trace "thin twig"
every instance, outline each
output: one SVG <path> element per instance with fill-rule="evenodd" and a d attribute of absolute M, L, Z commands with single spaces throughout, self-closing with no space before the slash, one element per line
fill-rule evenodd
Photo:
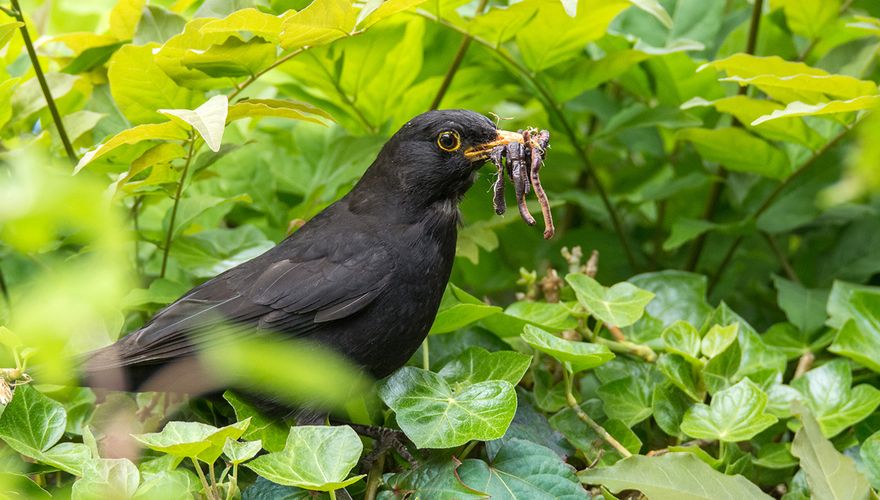
<path fill-rule="evenodd" d="M 702 215 L 702 219 L 709 222 L 713 222 L 727 178 L 727 171 L 720 166 L 718 174 L 710 188 L 710 193 Z M 745 53 L 751 55 L 755 54 L 763 6 L 763 0 L 755 0 L 752 11 Z M 691 247 L 684 269 L 688 271 L 694 271 L 698 265 L 709 231 L 699 234 Z M 746 95 L 749 86 L 743 85 L 738 88 L 738 95 Z M 733 126 L 738 127 L 744 126 L 734 117 Z"/>
<path fill-rule="evenodd" d="M 634 343 L 626 340 L 621 341 L 608 339 L 600 336 L 596 336 L 591 340 L 595 343 L 605 345 L 612 351 L 630 354 L 641 358 L 650 364 L 657 360 L 657 353 L 650 347 L 646 345 Z"/>
<path fill-rule="evenodd" d="M 786 275 L 790 280 L 800 284 L 801 281 L 786 255 L 779 246 L 774 236 L 764 231 L 761 231 L 762 236 L 764 237 L 774 254 L 780 262 L 782 268 Z"/>
<path fill-rule="evenodd" d="M 464 35 L 470 36 L 473 41 L 488 48 L 495 55 L 508 65 L 537 91 L 547 110 L 555 115 L 572 145 L 577 155 L 584 167 L 589 179 L 593 184 L 611 220 L 612 225 L 621 243 L 622 247 L 630 265 L 634 271 L 638 268 L 636 260 L 622 226 L 619 215 L 611 201 L 601 181 L 596 174 L 593 167 L 572 126 L 563 112 L 561 106 L 553 97 L 547 88 L 537 78 L 535 74 L 531 72 L 511 56 L 492 43 L 477 36 L 472 36 L 465 30 L 429 12 L 418 10 L 416 14 L 438 23 L 443 26 Z"/>
<path fill-rule="evenodd" d="M 812 365 L 815 360 L 815 355 L 810 351 L 806 351 L 808 352 L 803 353 L 799 359 L 796 369 L 793 375 L 792 380 L 794 380 L 802 376 L 811 369 Z"/>
<path fill-rule="evenodd" d="M 163 256 L 160 274 L 159 278 L 164 278 L 166 271 L 168 258 L 173 239 L 175 221 L 188 170 L 194 155 L 195 136 L 192 132 L 189 141 L 190 143 L 188 152 L 181 174 L 178 184 L 176 194 L 174 200 L 167 233 L 163 250 Z"/>
<path fill-rule="evenodd" d="M 383 452 L 376 458 L 372 465 L 368 474 L 367 482 L 364 500 L 375 500 L 378 488 L 379 487 L 384 469 L 385 457 L 385 453 Z"/>
<path fill-rule="evenodd" d="M 346 104 L 351 108 L 355 115 L 371 134 L 376 134 L 378 131 L 376 127 L 372 124 L 371 124 L 362 111 L 348 95 L 341 86 L 340 83 L 314 55 L 310 53 L 316 63 L 321 69 L 330 81 L 336 91 Z"/>
<path fill-rule="evenodd" d="M 60 115 L 39 62 L 37 55 L 24 20 L 22 11 L 17 0 L 11 0 L 15 18 L 23 24 L 19 28 L 30 60 L 35 72 L 38 81 L 66 153 L 69 159 L 74 163 L 78 163 L 78 157 L 74 151 L 65 129 Z"/>
<path fill-rule="evenodd" d="M 599 424 L 590 417 L 580 406 L 572 393 L 572 386 L 571 377 L 566 369 L 564 375 L 566 394 L 566 400 L 569 407 L 575 412 L 579 419 L 586 423 L 597 434 L 618 452 L 622 457 L 627 458 L 633 454 L 628 450 Z"/>
<path fill-rule="evenodd" d="M 430 110 L 434 110 L 438 109 L 460 66 L 464 58 L 471 43 L 472 39 L 470 35 L 464 35 L 460 45 L 439 89 L 430 106 Z M 481 15 L 489 0 L 481 0 L 475 11 L 475 17 Z"/>
<path fill-rule="evenodd" d="M 757 209 L 747 219 L 747 221 L 755 221 L 772 206 L 775 201 L 781 194 L 791 183 L 802 175 L 822 156 L 840 142 L 855 125 L 843 129 L 838 135 L 837 135 L 816 151 L 793 173 L 778 185 Z M 740 235 L 730 245 L 716 271 L 710 279 L 707 292 L 711 292 L 722 276 L 733 255 L 741 243 L 745 236 Z"/>

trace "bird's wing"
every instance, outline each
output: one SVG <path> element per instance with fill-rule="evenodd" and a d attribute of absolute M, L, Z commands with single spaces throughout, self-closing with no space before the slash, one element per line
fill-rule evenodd
<path fill-rule="evenodd" d="M 328 252 L 315 251 L 314 247 L 305 252 L 307 258 L 281 257 L 286 253 L 279 247 L 260 258 L 232 269 L 199 286 L 155 315 L 147 325 L 91 358 L 88 364 L 91 370 L 139 364 L 155 364 L 191 354 L 222 342 L 230 336 L 251 335 L 270 330 L 298 337 L 307 336 L 321 324 L 347 317 L 363 309 L 388 287 L 394 270 L 393 254 L 382 245 L 375 244 L 370 246 L 346 245 L 350 250 L 333 245 L 321 245 L 335 248 Z"/>

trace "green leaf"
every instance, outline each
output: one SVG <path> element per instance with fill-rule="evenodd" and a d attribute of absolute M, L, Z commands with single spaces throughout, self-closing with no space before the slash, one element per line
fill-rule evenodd
<path fill-rule="evenodd" d="M 531 325 L 527 325 L 522 335 L 523 340 L 536 349 L 549 355 L 562 362 L 568 363 L 574 373 L 594 368 L 614 358 L 614 354 L 604 345 L 575 341 L 566 340 Z"/>
<path fill-rule="evenodd" d="M 287 118 L 307 121 L 324 125 L 326 123 L 320 119 L 332 120 L 329 114 L 322 110 L 309 104 L 286 100 L 276 99 L 245 99 L 229 106 L 227 121 L 231 122 L 242 118 L 271 117 Z"/>
<path fill-rule="evenodd" d="M 272 452 L 281 451 L 284 447 L 288 433 L 288 428 L 276 419 L 270 418 L 264 415 L 251 405 L 232 392 L 226 391 L 222 396 L 232 406 L 238 421 L 250 420 L 250 424 L 242 435 L 244 439 L 260 441 L 266 450 Z"/>
<path fill-rule="evenodd" d="M 712 394 L 727 388 L 734 383 L 742 361 L 742 351 L 739 340 L 734 339 L 724 351 L 714 357 L 704 366 L 702 374 L 708 391 Z"/>
<path fill-rule="evenodd" d="M 366 475 L 360 475 L 348 478 L 349 473 L 357 463 L 363 449 L 363 445 L 354 430 L 347 426 L 295 426 L 290 429 L 285 448 L 281 451 L 258 457 L 244 465 L 259 475 L 279 484 L 321 491 L 329 491 L 343 488 L 362 479 Z"/>
<path fill-rule="evenodd" d="M 718 228 L 719 224 L 701 219 L 695 219 L 683 217 L 674 221 L 669 235 L 663 243 L 663 249 L 667 251 L 672 251 L 690 241 L 707 232 Z"/>
<path fill-rule="evenodd" d="M 109 498 L 127 499 L 134 495 L 140 481 L 138 469 L 129 459 L 98 459 L 87 462 L 84 467 L 83 477 L 74 483 L 71 498 L 75 500 L 101 500 Z"/>
<path fill-rule="evenodd" d="M 633 324 L 642 316 L 648 303 L 654 298 L 654 294 L 625 282 L 619 283 L 609 288 L 605 288 L 593 279 L 584 274 L 573 273 L 566 276 L 566 280 L 574 290 L 579 302 L 586 307 L 593 316 L 609 325 L 623 327 Z"/>
<path fill-rule="evenodd" d="M 871 483 L 872 487 L 876 489 L 880 488 L 880 431 L 873 434 L 862 442 L 859 453 L 866 473 Z"/>
<path fill-rule="evenodd" d="M 702 387 L 702 382 L 698 377 L 696 370 L 696 366 L 688 362 L 682 357 L 675 354 L 663 354 L 656 360 L 657 367 L 669 380 L 674 385 L 696 402 L 701 402 L 705 397 L 705 388 Z"/>
<path fill-rule="evenodd" d="M 812 39 L 818 38 L 826 27 L 830 25 L 838 16 L 840 5 L 840 0 L 783 0 L 773 6 L 781 4 L 784 10 L 788 27 L 796 34 Z"/>
<path fill-rule="evenodd" d="M 821 94 L 850 100 L 865 96 L 877 94 L 877 84 L 871 81 L 861 80 L 846 75 L 812 75 L 800 74 L 791 76 L 759 75 L 748 78 L 733 76 L 721 79 L 721 81 L 735 82 L 743 86 L 752 85 L 774 96 L 774 91 L 781 91 L 802 97 L 804 101 L 815 102 L 821 100 Z M 791 101 L 789 97 L 786 101 Z"/>
<path fill-rule="evenodd" d="M 223 453 L 229 460 L 232 464 L 240 464 L 254 457 L 262 448 L 262 444 L 261 440 L 241 442 L 228 437 L 223 447 Z"/>
<path fill-rule="evenodd" d="M 31 78 L 15 88 L 12 95 L 11 102 L 13 116 L 20 118 L 25 118 L 45 108 L 47 105 L 37 78 Z M 46 75 L 46 81 L 53 98 L 57 100 L 69 94 L 74 88 L 80 77 L 63 73 L 52 73 Z"/>
<path fill-rule="evenodd" d="M 157 122 L 164 121 L 165 117 L 158 113 L 157 109 L 191 109 L 197 96 L 188 89 L 181 87 L 164 72 L 154 61 L 152 52 L 156 45 L 125 45 L 112 56 L 108 65 L 108 77 L 112 96 L 120 111 L 133 123 Z"/>
<path fill-rule="evenodd" d="M 469 487 L 462 483 L 457 472 L 461 465 L 460 461 L 454 458 L 435 459 L 423 464 L 416 468 L 411 468 L 402 473 L 386 475 L 384 481 L 393 491 L 406 492 L 417 492 L 419 496 L 426 499 L 447 500 L 487 499 L 489 495 Z"/>
<path fill-rule="evenodd" d="M 731 344 L 737 340 L 738 326 L 736 323 L 727 326 L 713 325 L 703 338 L 700 347 L 702 354 L 711 359 L 725 351 Z"/>
<path fill-rule="evenodd" d="M 822 327 L 826 318 L 825 307 L 829 294 L 828 290 L 814 289 L 807 289 L 802 285 L 777 276 L 773 276 L 773 281 L 778 293 L 778 300 L 780 308 L 785 312 L 789 321 L 804 332 L 812 332 Z"/>
<path fill-rule="evenodd" d="M 787 469 L 794 466 L 798 463 L 796 458 L 791 453 L 791 443 L 770 443 L 761 446 L 757 453 L 756 457 L 752 458 L 752 463 L 761 467 L 773 469 Z"/>
<path fill-rule="evenodd" d="M 313 0 L 307 7 L 284 20 L 280 37 L 281 46 L 286 50 L 295 50 L 307 46 L 315 46 L 325 44 L 347 36 L 354 30 L 356 22 L 356 12 L 350 0 Z"/>
<path fill-rule="evenodd" d="M 438 334 L 452 332 L 490 316 L 500 313 L 502 309 L 496 306 L 491 306 L 487 304 L 468 304 L 460 303 L 439 311 L 430 330 L 430 334 Z"/>
<path fill-rule="evenodd" d="M 849 500 L 857 500 L 869 498 L 870 486 L 866 478 L 857 470 L 852 458 L 840 454 L 829 440 L 825 438 L 819 424 L 803 406 L 795 405 L 794 412 L 800 416 L 803 426 L 796 434 L 792 444 L 791 453 L 800 459 L 800 465 L 805 474 L 813 498 Z"/>
<path fill-rule="evenodd" d="M 28 457 L 38 459 L 60 439 L 64 432 L 66 425 L 66 414 L 62 404 L 47 397 L 29 385 L 17 385 L 12 399 L 0 416 L 0 437 L 14 450 Z"/>
<path fill-rule="evenodd" d="M 197 422 L 182 422 L 176 421 L 168 422 L 160 433 L 141 434 L 132 436 L 138 441 L 150 449 L 182 458 L 197 458 L 207 463 L 213 463 L 220 455 L 227 438 L 238 439 L 249 425 L 249 419 L 219 429 L 213 426 Z"/>
<path fill-rule="evenodd" d="M 628 376 L 614 380 L 599 387 L 597 392 L 604 404 L 604 409 L 608 417 L 621 420 L 626 426 L 631 427 L 651 416 L 653 410 L 652 403 L 652 396 L 653 386 L 646 383 L 642 377 Z"/>
<path fill-rule="evenodd" d="M 75 58 L 65 67 L 60 71 L 70 74 L 76 74 L 90 71 L 106 63 L 115 52 L 124 45 L 124 42 L 119 42 L 112 44 L 99 46 L 90 48 L 85 50 Z"/>
<path fill-rule="evenodd" d="M 825 436 L 831 438 L 869 416 L 880 404 L 880 390 L 866 383 L 851 388 L 852 374 L 848 361 L 841 359 L 836 359 L 808 372 L 803 376 L 791 382 L 791 386 L 803 395 L 803 402 L 817 420 Z"/>
<path fill-rule="evenodd" d="M 143 8 L 147 0 L 120 0 L 122 1 L 116 2 L 109 15 L 109 30 L 112 35 L 120 40 L 128 40 L 132 39 L 142 14 Z"/>
<path fill-rule="evenodd" d="M 880 374 L 880 307 L 880 295 L 862 291 L 854 291 L 849 294 L 848 310 L 852 318 L 842 326 L 836 335 L 833 344 L 829 347 L 830 351 L 852 359 L 858 363 Z"/>
<path fill-rule="evenodd" d="M 83 476 L 85 464 L 92 458 L 92 454 L 87 445 L 81 443 L 63 442 L 56 445 L 43 453 L 40 457 L 36 457 L 39 461 L 47 464 L 74 475 Z"/>
<path fill-rule="evenodd" d="M 492 380 L 503 380 L 515 385 L 519 382 L 531 363 L 531 357 L 514 351 L 500 351 L 491 353 L 479 347 L 470 347 L 462 353 L 448 362 L 438 373 L 451 384 L 463 384 L 467 385 Z"/>
<path fill-rule="evenodd" d="M 688 323 L 683 321 L 677 321 L 665 329 L 661 335 L 667 352 L 675 353 L 680 355 L 689 362 L 697 367 L 703 364 L 700 360 L 701 344 L 700 334 L 695 327 Z"/>
<path fill-rule="evenodd" d="M 124 145 L 130 145 L 149 140 L 184 140 L 187 136 L 186 131 L 174 122 L 168 121 L 163 123 L 139 125 L 129 129 L 124 130 L 83 155 L 74 169 L 74 174 L 78 173 L 84 167 L 95 160 L 104 156 Z"/>
<path fill-rule="evenodd" d="M 368 12 L 365 8 L 360 14 L 357 24 L 360 29 L 366 29 L 379 22 L 389 17 L 398 13 L 415 7 L 425 2 L 427 0 L 387 0 L 380 3 L 376 9 Z"/>
<path fill-rule="evenodd" d="M 246 42 L 235 36 L 229 38 L 221 44 L 216 44 L 205 50 L 186 50 L 178 61 L 187 70 L 194 70 L 213 78 L 234 77 L 248 77 L 259 74 L 270 67 L 276 61 L 277 49 L 275 45 L 267 42 L 260 38 L 253 38 Z"/>
<path fill-rule="evenodd" d="M 502 337 L 519 336 L 526 324 L 530 324 L 552 332 L 575 329 L 578 323 L 571 315 L 571 310 L 564 303 L 556 303 L 540 302 L 524 300 L 515 302 L 509 305 L 502 314 L 494 315 L 483 319 L 480 324 L 496 335 Z"/>
<path fill-rule="evenodd" d="M 17 30 L 22 26 L 24 26 L 24 23 L 16 21 L 0 24 L 0 49 L 4 48 L 9 41 L 14 35 L 16 30 Z"/>
<path fill-rule="evenodd" d="M 457 471 L 462 482 L 473 489 L 487 493 L 492 499 L 538 499 L 549 498 L 573 500 L 590 498 L 586 491 L 579 483 L 573 467 L 567 464 L 552 450 L 539 444 L 515 438 L 506 442 L 489 463 L 475 459 L 465 460 Z"/>
<path fill-rule="evenodd" d="M 682 432 L 694 438 L 730 442 L 747 441 L 776 422 L 778 418 L 766 412 L 768 395 L 747 378 L 731 387 L 713 394 L 710 405 L 699 403 L 690 408 L 685 414 L 681 426 Z"/>
<path fill-rule="evenodd" d="M 664 326 L 669 326 L 680 320 L 685 321 L 693 325 L 702 325 L 712 309 L 706 301 L 707 278 L 703 275 L 672 270 L 641 274 L 633 277 L 628 281 L 641 288 L 655 294 L 654 299 L 648 303 L 646 310 L 651 316 L 662 321 Z"/>
<path fill-rule="evenodd" d="M 652 405 L 653 416 L 659 427 L 666 433 L 671 436 L 678 436 L 681 434 L 680 427 L 684 414 L 693 402 L 685 393 L 668 384 L 656 386 L 653 394 Z"/>
<path fill-rule="evenodd" d="M 846 100 L 839 100 L 814 104 L 808 104 L 797 101 L 788 104 L 784 109 L 774 111 L 769 114 L 761 116 L 750 123 L 753 127 L 776 119 L 803 116 L 816 116 L 873 109 L 880 106 L 880 96 L 872 95 L 868 95 Z"/>
<path fill-rule="evenodd" d="M 817 68 L 813 68 L 801 62 L 788 61 L 778 56 L 756 56 L 743 53 L 738 53 L 723 59 L 709 62 L 700 67 L 698 71 L 710 67 L 718 71 L 724 71 L 730 76 L 745 78 L 761 75 L 790 76 L 803 74 L 808 75 L 830 75 L 825 71 Z"/>
<path fill-rule="evenodd" d="M 500 6 L 493 6 L 484 14 L 473 19 L 468 25 L 468 32 L 475 36 L 492 43 L 497 47 L 506 41 L 514 37 L 532 18 L 535 14 L 537 7 L 534 2 L 520 2 L 506 7 Z"/>
<path fill-rule="evenodd" d="M 224 19 L 211 21 L 201 26 L 199 31 L 204 34 L 215 34 L 220 33 L 230 35 L 238 35 L 243 31 L 277 44 L 279 42 L 284 19 L 293 15 L 293 11 L 279 16 L 275 16 L 260 11 L 254 8 L 245 8 L 232 13 Z"/>
<path fill-rule="evenodd" d="M 630 0 L 631 3 L 638 8 L 646 12 L 655 18 L 668 29 L 672 29 L 673 25 L 672 19 L 658 0 Z"/>
<path fill-rule="evenodd" d="M 211 151 L 218 152 L 220 148 L 228 111 L 228 99 L 225 95 L 221 94 L 209 99 L 201 105 L 193 110 L 183 109 L 160 109 L 158 112 L 177 120 L 183 121 L 197 131 Z"/>
<path fill-rule="evenodd" d="M 685 140 L 693 143 L 698 152 L 705 160 L 719 163 L 731 170 L 748 173 L 752 173 L 767 177 L 779 179 L 783 178 L 790 173 L 791 167 L 788 159 L 784 153 L 767 142 L 750 134 L 741 128 L 727 127 L 714 129 L 692 128 L 679 130 L 675 136 L 680 140 Z M 740 151 L 750 151 L 748 155 L 739 154 Z"/>
<path fill-rule="evenodd" d="M 395 412 L 398 425 L 419 448 L 448 448 L 461 445 L 472 440 L 485 441 L 502 437 L 516 412 L 516 397 L 512 384 L 503 380 L 492 380 L 469 385 L 457 390 L 450 386 L 442 376 L 414 367 L 404 367 L 396 372 L 381 385 L 379 392 L 381 399 Z"/>
<path fill-rule="evenodd" d="M 163 43 L 175 35 L 183 31 L 186 21 L 183 17 L 176 14 L 159 6 L 153 5 L 144 6 L 133 37 L 133 43 L 137 45 L 141 45 L 153 42 L 159 43 Z"/>
<path fill-rule="evenodd" d="M 715 470 L 691 453 L 668 453 L 657 457 L 649 457 L 637 455 L 623 460 L 610 467 L 585 470 L 577 474 L 583 483 L 603 485 L 615 493 L 625 490 L 636 490 L 641 492 L 652 500 L 724 500 L 747 500 L 754 499 L 769 500 L 771 497 L 762 492 L 757 486 L 741 476 L 729 476 Z"/>

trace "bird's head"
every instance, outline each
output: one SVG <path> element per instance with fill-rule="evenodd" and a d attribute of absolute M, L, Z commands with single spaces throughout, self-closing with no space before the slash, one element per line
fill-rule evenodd
<path fill-rule="evenodd" d="M 386 144 L 370 171 L 377 170 L 386 180 L 390 178 L 407 195 L 426 202 L 452 199 L 457 201 L 473 183 L 476 170 L 485 163 L 493 147 L 516 141 L 522 142 L 522 134 L 498 130 L 493 122 L 483 115 L 467 110 L 435 110 L 417 116 L 404 125 Z"/>

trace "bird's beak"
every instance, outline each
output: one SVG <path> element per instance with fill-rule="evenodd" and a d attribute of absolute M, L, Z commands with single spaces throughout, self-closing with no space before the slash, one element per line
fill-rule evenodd
<path fill-rule="evenodd" d="M 497 137 L 493 140 L 486 143 L 471 147 L 465 150 L 464 154 L 466 158 L 474 162 L 489 158 L 491 151 L 498 146 L 509 144 L 515 142 L 524 143 L 524 138 L 522 134 L 515 132 L 501 130 L 497 130 Z"/>

